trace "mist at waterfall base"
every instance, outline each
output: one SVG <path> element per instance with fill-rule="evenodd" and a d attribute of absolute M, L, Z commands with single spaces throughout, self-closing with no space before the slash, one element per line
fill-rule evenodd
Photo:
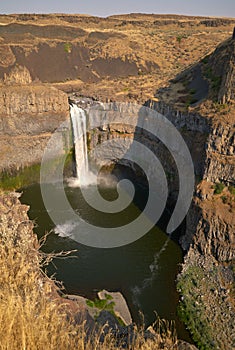
<path fill-rule="evenodd" d="M 77 250 L 71 258 L 62 259 L 56 258 L 47 268 L 47 274 L 55 276 L 57 280 L 62 281 L 66 294 L 77 294 L 92 299 L 96 297 L 99 290 L 120 291 L 126 299 L 132 315 L 133 321 L 137 323 L 142 322 L 141 311 L 146 326 L 156 321 L 156 316 L 170 320 L 175 320 L 178 335 L 181 339 L 190 340 L 188 333 L 184 326 L 180 321 L 177 315 L 178 296 L 175 285 L 175 281 L 182 258 L 181 248 L 165 234 L 159 227 L 155 226 L 142 238 L 130 244 L 118 248 L 106 249 L 94 248 L 83 245 L 69 238 L 70 232 L 79 229 L 79 223 L 61 221 L 56 227 L 44 206 L 39 184 L 35 184 L 23 189 L 21 202 L 30 205 L 29 217 L 36 221 L 35 231 L 40 239 L 47 231 L 51 233 L 42 249 L 46 252 L 55 252 Z M 132 203 L 120 213 L 104 213 L 91 207 L 85 200 L 81 189 L 84 185 L 91 196 L 97 185 L 97 178 L 89 169 L 86 134 L 86 116 L 83 110 L 74 104 L 71 109 L 71 117 L 73 129 L 75 152 L 76 171 L 77 177 L 66 179 L 64 189 L 69 202 L 79 218 L 80 222 L 85 221 L 95 226 L 106 227 L 115 227 L 126 225 L 136 219 L 144 208 L 148 198 L 148 190 L 139 184 L 135 182 L 135 195 Z M 120 180 L 128 178 L 133 182 L 134 178 L 130 170 L 124 167 L 117 167 L 113 174 L 99 174 L 99 190 L 104 199 L 112 201 L 118 197 L 117 184 Z M 53 194 L 53 200 L 57 201 L 59 191 L 57 182 L 49 185 Z"/>

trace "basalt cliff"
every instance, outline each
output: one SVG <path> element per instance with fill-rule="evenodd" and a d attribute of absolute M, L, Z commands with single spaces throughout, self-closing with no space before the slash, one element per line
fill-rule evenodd
<path fill-rule="evenodd" d="M 0 155 L 0 173 L 15 174 L 17 170 L 33 164 L 40 164 L 45 147 L 52 134 L 66 118 L 69 118 L 69 108 L 66 94 L 52 87 L 47 87 L 40 85 L 20 85 L 18 80 L 18 85 L 12 84 L 9 86 L 2 86 L 0 92 L 0 146 L 1 150 Z"/>

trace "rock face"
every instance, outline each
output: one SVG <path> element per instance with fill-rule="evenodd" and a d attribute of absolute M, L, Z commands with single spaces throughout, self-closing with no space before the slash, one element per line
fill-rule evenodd
<path fill-rule="evenodd" d="M 214 72 L 215 76 L 221 77 L 221 84 L 219 90 L 218 96 L 218 100 L 223 104 L 235 100 L 235 93 L 234 89 L 235 83 L 235 40 L 231 39 L 219 46 L 211 57 L 209 63 L 212 68 L 212 72 Z M 222 59 L 224 60 L 224 65 L 219 64 L 218 60 Z"/>
<path fill-rule="evenodd" d="M 58 90 L 38 85 L 20 86 L 13 86 L 1 87 L 0 99 L 0 173 L 4 171 L 9 172 L 40 162 L 47 142 L 52 134 L 61 123 L 69 117 L 69 106 L 66 94 Z"/>
<path fill-rule="evenodd" d="M 233 122 L 226 122 L 226 120 L 222 122 L 217 122 L 213 125 L 206 144 L 206 165 L 204 174 L 203 178 L 209 181 L 216 182 L 221 181 L 227 183 L 234 184 L 235 180 L 235 159 L 234 161 L 235 145 L 234 139 L 235 131 L 235 127 Z"/>
<path fill-rule="evenodd" d="M 2 244 L 8 240 L 14 242 L 17 247 L 20 247 L 22 254 L 27 254 L 30 262 L 35 264 L 35 267 L 39 263 L 39 259 L 38 255 L 37 250 L 39 246 L 36 235 L 33 232 L 34 223 L 30 221 L 27 214 L 29 207 L 20 203 L 19 198 L 19 194 L 17 193 L 4 194 L 0 192 L 0 235 Z M 8 228 L 9 232 L 6 232 L 6 228 Z"/>
<path fill-rule="evenodd" d="M 235 257 L 235 238 L 234 233 L 235 227 L 234 210 L 234 198 L 227 189 L 230 185 L 233 189 L 235 178 L 234 139 L 234 127 L 227 124 L 217 124 L 210 134 L 205 145 L 206 149 L 205 165 L 203 176 L 203 180 L 199 185 L 191 207 L 187 216 L 185 235 L 181 237 L 180 241 L 184 250 L 188 251 L 191 247 L 205 256 L 212 256 L 219 262 L 232 261 Z M 224 183 L 223 186 L 227 185 L 220 195 L 214 194 L 214 183 Z"/>
<path fill-rule="evenodd" d="M 195 198 L 186 220 L 186 231 L 185 235 L 181 237 L 180 242 L 184 250 L 188 251 L 190 247 L 206 257 L 212 255 L 216 260 L 221 262 L 226 261 L 232 261 L 235 257 L 235 239 L 234 234 L 235 220 L 233 212 L 229 210 L 229 205 L 223 204 L 221 200 L 217 199 L 212 203 L 211 200 L 202 200 Z"/>
<path fill-rule="evenodd" d="M 234 235 L 235 223 L 233 219 L 234 209 L 233 204 L 234 200 L 227 189 L 219 196 L 214 195 L 214 190 L 211 191 L 215 183 L 223 183 L 227 188 L 235 185 L 235 143 L 234 139 L 235 129 L 234 87 L 235 83 L 235 41 L 230 39 L 219 45 L 213 53 L 202 60 L 199 64 L 187 70 L 174 79 L 168 88 L 158 92 L 159 102 L 149 101 L 149 106 L 164 114 L 180 131 L 185 139 L 191 153 L 195 169 L 195 174 L 198 178 L 199 185 L 192 205 L 187 217 L 186 232 L 180 240 L 183 250 L 188 251 L 191 247 L 204 255 L 211 255 L 219 261 L 230 261 L 235 258 L 234 245 Z M 185 86 L 192 86 L 200 90 L 201 86 L 193 74 L 199 65 L 202 78 L 208 80 L 209 88 L 207 94 L 194 107 L 188 108 L 180 102 L 182 95 L 181 87 L 184 87 L 183 94 L 187 93 Z M 190 140 L 189 135 L 193 130 L 194 138 Z M 196 156 L 194 148 L 199 149 Z M 192 95 L 196 96 L 196 92 L 192 90 Z M 171 92 L 173 97 L 169 99 Z"/>
<path fill-rule="evenodd" d="M 25 66 L 16 66 L 15 67 L 11 69 L 9 73 L 5 73 L 3 79 L 4 84 L 9 85 L 19 84 L 23 84 L 23 85 L 32 83 L 32 79 L 30 73 Z"/>
<path fill-rule="evenodd" d="M 212 188 L 214 182 L 223 182 L 228 185 L 234 185 L 235 180 L 234 137 L 234 125 L 227 121 L 213 121 L 199 114 L 178 112 L 167 106 L 162 103 L 153 103 L 153 108 L 162 113 L 169 118 L 176 127 L 181 129 L 186 127 L 187 131 L 182 133 L 191 153 L 195 169 L 195 175 L 207 181 Z M 218 261 L 229 261 L 235 258 L 234 235 L 235 222 L 233 218 L 234 208 L 230 208 L 220 200 L 220 202 L 212 200 L 212 195 L 201 199 L 196 197 L 187 216 L 186 231 L 185 235 L 179 239 L 184 250 L 187 252 L 191 245 L 201 253 L 207 255 L 213 255 Z M 231 214 L 228 210 L 232 210 Z"/>
<path fill-rule="evenodd" d="M 117 163 L 128 166 L 136 173 L 139 180 L 144 178 L 144 175 L 139 168 L 125 159 L 125 153 L 131 150 L 133 140 L 145 146 L 154 153 L 161 163 L 164 168 L 167 178 L 170 197 L 168 202 L 176 200 L 179 187 L 179 183 L 176 166 L 173 158 L 166 146 L 158 138 L 153 136 L 154 132 L 157 132 L 158 124 L 154 125 L 153 135 L 144 130 L 128 125 L 128 118 L 131 112 L 131 105 L 126 104 L 128 113 L 122 115 L 123 124 L 119 123 L 106 125 L 95 129 L 90 133 L 88 138 L 89 144 L 89 148 L 93 157 L 100 165 L 107 164 L 107 160 L 111 163 Z M 181 133 L 192 155 L 196 175 L 203 178 L 206 155 L 205 143 L 210 129 L 209 121 L 196 113 L 191 115 L 175 111 L 165 104 L 156 102 L 148 101 L 145 107 L 149 106 L 171 121 Z M 136 124 L 138 120 L 138 113 L 148 113 L 148 109 L 144 109 L 135 105 L 136 115 Z M 149 174 L 154 178 L 156 171 L 153 164 L 147 164 Z M 146 159 L 143 146 L 141 159 Z M 92 125 L 92 113 L 88 120 Z M 134 116 L 130 119 L 134 120 Z M 175 142 L 172 138 L 171 142 Z M 110 141 L 107 143 L 104 141 Z"/>
<path fill-rule="evenodd" d="M 16 59 L 11 49 L 8 45 L 1 45 L 0 52 L 0 66 L 4 67 L 5 68 L 9 66 L 11 66 L 15 63 Z"/>
<path fill-rule="evenodd" d="M 178 111 L 162 102 L 149 101 L 145 104 L 160 113 L 170 120 L 181 133 L 191 153 L 196 177 L 203 181 L 202 188 L 198 188 L 192 205 L 187 217 L 185 234 L 179 239 L 182 247 L 186 252 L 192 247 L 204 255 L 211 255 L 219 261 L 230 261 L 235 257 L 234 234 L 235 223 L 233 217 L 234 207 L 229 205 L 226 201 L 234 202 L 228 190 L 219 197 L 215 195 L 213 187 L 215 182 L 222 182 L 228 186 L 234 185 L 235 170 L 234 147 L 234 127 L 230 121 L 233 117 L 232 111 L 229 120 L 214 120 L 203 115 L 200 111 L 194 112 Z M 123 157 L 133 141 L 138 141 L 153 151 L 161 162 L 168 177 L 168 184 L 171 201 L 175 201 L 177 197 L 178 180 L 174 163 L 170 154 L 159 140 L 151 139 L 151 136 L 126 125 L 107 125 L 94 131 L 89 137 L 89 145 L 91 150 L 97 147 L 99 151 L 95 151 L 95 157 L 101 164 L 103 159 L 113 162 L 117 162 L 119 157 Z M 127 161 L 120 160 L 122 164 L 132 167 Z M 104 143 L 104 148 L 102 144 L 109 139 L 108 145 Z M 124 142 L 119 143 L 120 137 Z M 138 169 L 132 168 L 137 173 Z"/>
<path fill-rule="evenodd" d="M 145 104 L 149 107 L 155 110 L 163 115 L 179 130 L 183 137 L 190 151 L 192 158 L 194 166 L 195 171 L 195 175 L 202 178 L 205 170 L 206 156 L 206 149 L 205 144 L 211 129 L 211 124 L 210 120 L 199 113 L 191 113 L 187 111 L 182 111 L 175 109 L 162 101 L 157 102 L 150 100 Z"/>
<path fill-rule="evenodd" d="M 233 286 L 234 282 L 233 267 L 233 261 L 235 257 L 235 221 L 234 190 L 235 178 L 234 137 L 235 133 L 234 82 L 235 52 L 234 40 L 230 39 L 218 46 L 215 52 L 203 59 L 200 64 L 183 73 L 164 91 L 157 96 L 164 102 L 158 103 L 151 103 L 153 108 L 166 114 L 183 135 L 190 149 L 195 168 L 195 175 L 199 175 L 198 182 L 190 209 L 187 215 L 185 232 L 180 238 L 180 244 L 186 253 L 182 270 L 178 278 L 178 289 L 182 296 L 180 304 L 181 314 L 194 339 L 202 348 L 233 349 L 234 345 L 234 307 Z M 202 73 L 202 77 L 208 81 L 209 87 L 208 91 L 197 103 L 192 103 L 192 96 L 195 97 L 202 85 L 196 83 L 194 72 L 199 66 Z M 201 156 L 196 160 L 193 149 L 187 141 L 189 132 L 192 127 L 198 129 L 193 144 L 199 140 L 199 134 L 204 133 L 205 137 L 201 141 Z M 191 91 L 189 97 L 188 90 L 184 87 L 191 87 L 195 85 L 196 91 Z M 226 282 L 227 275 L 233 276 Z M 187 129 L 187 132 L 183 133 L 182 127 Z M 172 105 L 168 108 L 169 100 Z"/>

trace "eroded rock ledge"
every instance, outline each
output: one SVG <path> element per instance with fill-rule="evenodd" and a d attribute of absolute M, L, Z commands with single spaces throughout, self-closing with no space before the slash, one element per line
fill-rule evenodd
<path fill-rule="evenodd" d="M 24 86 L 14 85 L 12 86 L 5 86 L 1 87 L 0 98 L 0 173 L 4 171 L 10 173 L 21 168 L 34 164 L 39 164 L 41 160 L 46 145 L 53 132 L 59 127 L 62 122 L 69 118 L 69 106 L 66 94 L 54 88 L 38 85 Z"/>

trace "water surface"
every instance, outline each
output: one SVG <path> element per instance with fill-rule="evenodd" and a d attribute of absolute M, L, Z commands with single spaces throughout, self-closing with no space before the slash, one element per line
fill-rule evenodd
<path fill-rule="evenodd" d="M 43 204 L 39 183 L 23 188 L 21 202 L 30 205 L 29 216 L 36 224 L 35 231 L 40 238 L 46 232 L 51 232 L 43 249 L 47 252 L 57 251 L 77 250 L 73 258 L 54 259 L 53 263 L 47 268 L 49 276 L 54 274 L 57 280 L 62 281 L 67 294 L 78 294 L 90 298 L 96 297 L 96 292 L 103 289 L 111 291 L 120 291 L 126 299 L 135 323 L 140 321 L 139 312 L 143 313 L 146 325 L 150 324 L 156 320 L 156 314 L 163 318 L 170 320 L 175 320 L 178 336 L 183 339 L 190 340 L 187 331 L 177 316 L 178 295 L 176 291 L 175 282 L 176 276 L 179 270 L 179 265 L 182 261 L 182 252 L 177 243 L 171 240 L 160 228 L 156 226 L 142 238 L 131 244 L 119 248 L 105 249 L 93 248 L 82 245 L 66 237 L 61 237 L 54 232 L 58 230 L 51 220 Z M 114 227 L 128 223 L 140 214 L 140 208 L 144 207 L 148 195 L 147 191 L 139 186 L 136 187 L 136 195 L 133 203 L 123 212 L 115 214 L 105 214 L 91 208 L 83 199 L 80 189 L 65 186 L 66 195 L 72 206 L 81 218 L 93 224 L 105 227 Z M 106 187 L 101 189 L 102 196 L 109 200 L 113 200 L 117 196 L 115 189 Z M 57 185 L 53 184 L 53 192 L 56 200 Z M 70 223 L 60 223 L 67 226 L 68 231 Z"/>

